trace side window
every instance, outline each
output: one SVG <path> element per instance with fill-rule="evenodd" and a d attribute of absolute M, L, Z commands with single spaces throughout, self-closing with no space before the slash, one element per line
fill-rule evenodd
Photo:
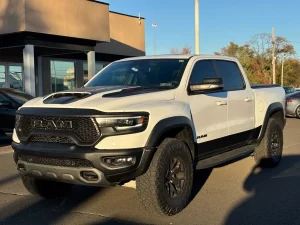
<path fill-rule="evenodd" d="M 245 86 L 242 75 L 238 66 L 235 62 L 222 60 L 215 60 L 214 63 L 216 67 L 217 71 L 219 75 L 223 80 L 224 84 L 224 90 L 229 91 L 237 90 L 241 90 L 244 89 Z"/>
<path fill-rule="evenodd" d="M 196 62 L 194 66 L 192 71 L 190 80 L 190 84 L 195 84 L 202 83 L 203 79 L 206 78 L 215 78 L 216 76 L 214 68 L 211 60 L 201 60 L 197 62 Z"/>

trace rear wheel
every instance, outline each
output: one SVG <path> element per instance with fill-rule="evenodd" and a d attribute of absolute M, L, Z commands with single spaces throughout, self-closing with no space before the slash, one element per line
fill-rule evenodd
<path fill-rule="evenodd" d="M 187 146 L 181 141 L 169 138 L 164 140 L 157 150 L 146 173 L 136 179 L 137 191 L 140 199 L 144 206 L 151 212 L 157 212 L 157 213 L 171 216 L 178 213 L 184 209 L 190 200 L 193 182 L 193 167 L 191 154 Z"/>
<path fill-rule="evenodd" d="M 300 106 L 298 106 L 296 110 L 296 116 L 299 120 L 300 118 Z"/>
<path fill-rule="evenodd" d="M 264 136 L 260 144 L 257 148 L 254 153 L 254 157 L 257 164 L 262 167 L 276 167 L 279 163 L 281 159 L 282 155 L 283 145 L 283 136 L 282 127 L 279 120 L 271 117 L 268 122 L 267 128 Z"/>
<path fill-rule="evenodd" d="M 48 180 L 40 179 L 24 175 L 21 176 L 21 177 L 23 184 L 25 187 L 31 194 L 38 195 L 45 198 L 50 199 L 62 198 L 66 196 L 71 192 L 72 184 L 62 183 Z"/>

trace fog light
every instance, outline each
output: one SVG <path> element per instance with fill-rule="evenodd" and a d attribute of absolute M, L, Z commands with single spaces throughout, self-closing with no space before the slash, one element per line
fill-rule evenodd
<path fill-rule="evenodd" d="M 121 156 L 119 157 L 106 157 L 103 159 L 104 163 L 108 165 L 109 166 L 127 166 L 134 165 L 136 162 L 136 157 L 132 156 Z"/>

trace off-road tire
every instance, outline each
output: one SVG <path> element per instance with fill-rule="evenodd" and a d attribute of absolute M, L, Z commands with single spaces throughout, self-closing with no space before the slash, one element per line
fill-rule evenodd
<path fill-rule="evenodd" d="M 72 184 L 62 183 L 49 180 L 40 179 L 24 175 L 21 176 L 21 177 L 23 184 L 25 187 L 31 194 L 40 196 L 47 199 L 54 199 L 66 197 L 70 193 L 72 188 Z"/>
<path fill-rule="evenodd" d="M 190 200 L 193 183 L 193 167 L 191 154 L 186 144 L 179 140 L 171 138 L 166 138 L 159 146 L 155 153 L 148 169 L 146 173 L 136 178 L 136 182 L 137 192 L 142 203 L 149 212 L 170 216 L 178 213 L 186 207 Z M 166 181 L 168 176 L 173 173 L 169 171 L 176 171 L 173 169 L 168 169 L 173 166 L 177 158 L 180 162 L 179 164 L 184 167 L 179 169 L 181 176 L 184 174 L 184 180 L 183 185 L 177 196 L 173 197 L 170 197 L 170 189 L 168 185 L 173 185 Z M 173 191 L 174 185 L 172 189 Z"/>
<path fill-rule="evenodd" d="M 295 112 L 296 117 L 299 119 L 300 119 L 300 106 L 298 106 Z"/>
<path fill-rule="evenodd" d="M 265 134 L 259 146 L 255 149 L 254 154 L 254 158 L 256 162 L 260 167 L 265 168 L 269 168 L 276 167 L 279 163 L 281 159 L 282 155 L 283 147 L 283 136 L 282 127 L 280 122 L 279 120 L 274 118 L 270 118 L 268 122 L 268 123 Z M 278 149 L 277 147 L 275 151 L 275 146 L 273 141 L 272 143 L 272 137 L 276 134 L 278 137 Z M 272 145 L 273 147 L 274 149 L 272 149 Z"/>

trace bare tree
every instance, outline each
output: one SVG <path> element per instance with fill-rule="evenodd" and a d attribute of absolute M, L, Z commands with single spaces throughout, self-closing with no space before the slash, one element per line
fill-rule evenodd
<path fill-rule="evenodd" d="M 191 54 L 191 47 L 188 46 L 188 45 L 184 45 L 186 46 L 181 49 L 176 48 L 172 48 L 170 51 L 171 54 Z"/>
<path fill-rule="evenodd" d="M 272 76 L 271 78 L 272 46 L 272 41 L 271 34 L 269 33 L 262 33 L 254 36 L 249 42 L 249 47 L 253 52 L 256 59 L 256 63 L 255 66 L 257 73 L 266 79 L 270 82 L 271 82 Z M 294 55 L 295 53 L 294 47 L 292 46 L 286 38 L 278 36 L 276 36 L 274 45 L 275 49 L 275 63 L 277 63 L 280 57 L 278 56 L 283 53 L 284 53 L 288 56 Z"/>

